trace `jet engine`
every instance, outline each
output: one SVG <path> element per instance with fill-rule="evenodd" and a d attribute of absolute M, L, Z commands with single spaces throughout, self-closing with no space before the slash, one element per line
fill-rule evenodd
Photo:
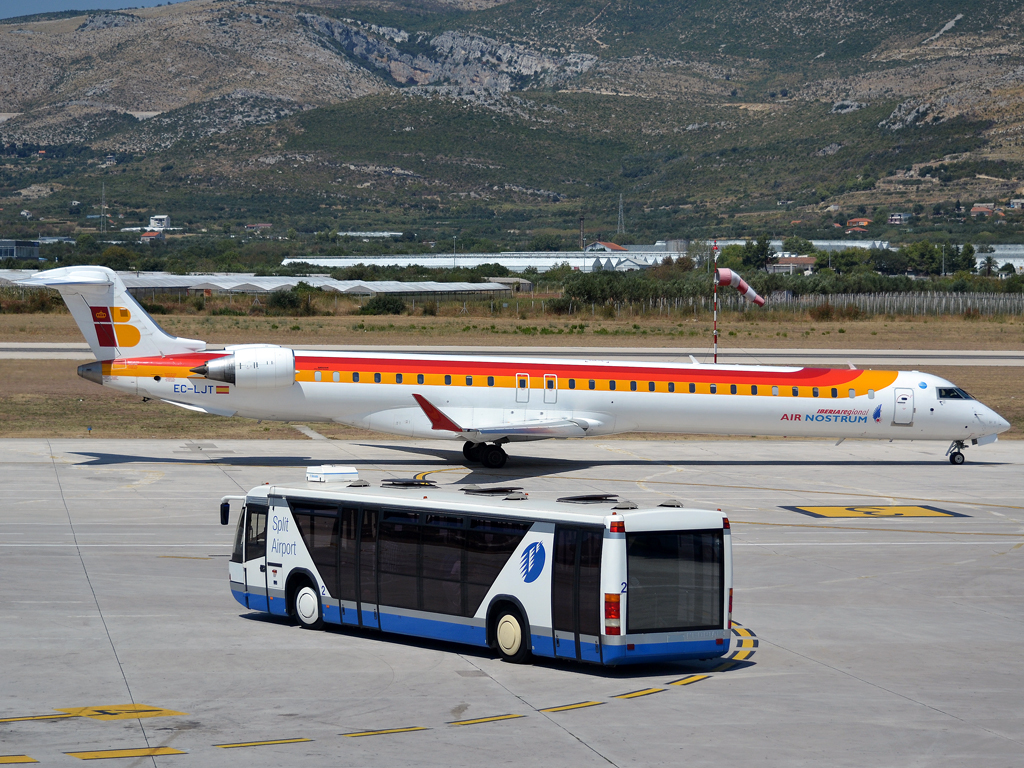
<path fill-rule="evenodd" d="M 190 370 L 211 380 L 229 383 L 241 389 L 267 389 L 291 386 L 295 380 L 295 361 L 294 352 L 290 349 L 270 345 L 264 346 L 260 346 L 235 348 L 230 354 L 209 361 Z"/>

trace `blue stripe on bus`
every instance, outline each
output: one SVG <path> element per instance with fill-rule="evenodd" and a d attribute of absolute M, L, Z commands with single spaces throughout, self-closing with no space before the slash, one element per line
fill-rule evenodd
<path fill-rule="evenodd" d="M 627 650 L 627 645 L 603 645 L 603 662 L 607 665 L 715 658 L 723 656 L 729 649 L 729 641 L 717 646 L 716 640 L 635 644 L 633 650 Z"/>
<path fill-rule="evenodd" d="M 380 630 L 421 637 L 457 642 L 486 647 L 486 629 L 482 626 L 474 626 L 452 622 L 414 617 L 404 616 L 380 612 Z"/>
<path fill-rule="evenodd" d="M 248 593 L 248 606 L 249 610 L 268 612 L 268 606 L 267 597 L 263 595 Z"/>
<path fill-rule="evenodd" d="M 248 607 L 246 599 L 246 595 L 243 591 L 231 589 L 232 596 L 244 607 Z"/>
<path fill-rule="evenodd" d="M 323 618 L 325 622 L 335 624 L 341 624 L 341 617 L 340 606 L 336 605 L 325 605 L 323 608 Z"/>
<path fill-rule="evenodd" d="M 533 654 L 538 656 L 555 657 L 553 639 L 551 635 L 542 635 L 532 634 L 531 637 L 532 650 Z"/>
<path fill-rule="evenodd" d="M 284 616 L 288 615 L 286 599 L 282 597 L 275 597 L 271 596 L 269 606 L 270 606 L 269 611 L 272 615 Z"/>

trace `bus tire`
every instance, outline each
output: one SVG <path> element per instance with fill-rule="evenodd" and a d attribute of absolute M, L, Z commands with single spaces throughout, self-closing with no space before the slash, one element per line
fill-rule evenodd
<path fill-rule="evenodd" d="M 497 619 L 494 626 L 494 633 L 495 643 L 502 660 L 512 663 L 524 663 L 530 658 L 530 639 L 527 625 L 519 611 L 513 605 L 503 605 L 496 613 Z"/>
<path fill-rule="evenodd" d="M 303 628 L 310 629 L 321 629 L 323 625 L 323 613 L 319 596 L 315 589 L 307 582 L 303 582 L 294 590 L 292 602 L 292 613 Z"/>

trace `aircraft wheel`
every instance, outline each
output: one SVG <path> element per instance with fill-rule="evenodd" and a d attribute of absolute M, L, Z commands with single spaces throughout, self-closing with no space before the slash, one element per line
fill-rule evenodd
<path fill-rule="evenodd" d="M 463 445 L 463 452 L 464 456 L 468 462 L 477 463 L 482 461 L 486 447 L 486 443 L 475 443 L 468 441 Z"/>
<path fill-rule="evenodd" d="M 965 457 L 963 453 L 959 451 L 957 451 L 950 454 L 949 459 L 952 464 L 957 465 L 962 465 L 965 461 Z"/>
<path fill-rule="evenodd" d="M 497 445 L 488 445 L 483 452 L 482 461 L 485 467 L 493 469 L 500 468 L 504 466 L 507 460 L 507 455 L 501 447 Z"/>

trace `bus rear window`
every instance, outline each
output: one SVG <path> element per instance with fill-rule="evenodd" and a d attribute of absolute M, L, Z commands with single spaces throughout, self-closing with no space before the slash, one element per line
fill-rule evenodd
<path fill-rule="evenodd" d="M 723 627 L 723 535 L 721 530 L 676 532 L 646 532 L 627 535 L 627 633 L 635 633 L 714 629 Z"/>

